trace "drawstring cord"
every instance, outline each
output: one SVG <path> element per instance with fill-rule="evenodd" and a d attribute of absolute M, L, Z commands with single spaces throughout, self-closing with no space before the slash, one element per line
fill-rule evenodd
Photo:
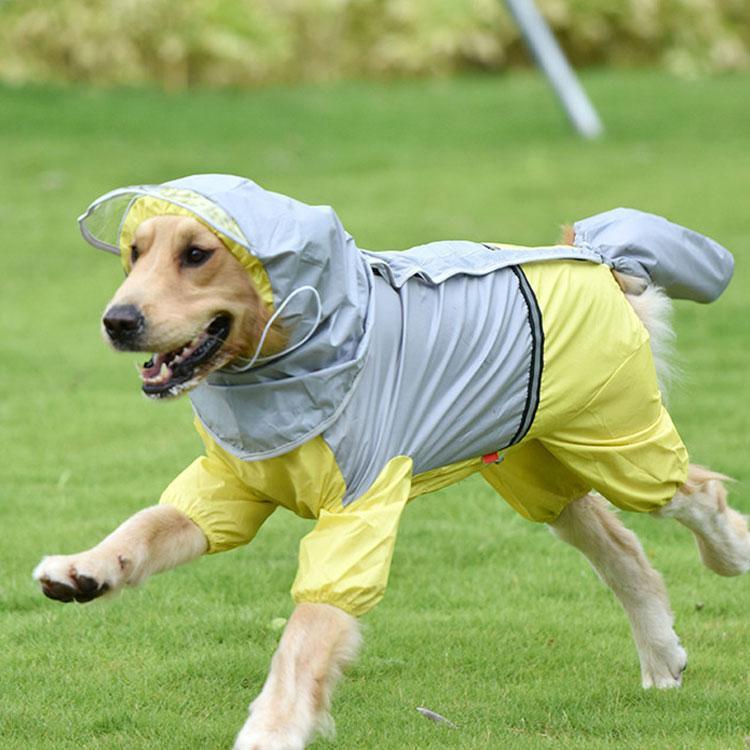
<path fill-rule="evenodd" d="M 247 363 L 242 365 L 231 364 L 226 369 L 232 372 L 245 372 L 250 369 L 257 363 L 263 363 L 290 353 L 298 348 L 308 341 L 317 329 L 322 317 L 322 303 L 318 291 L 312 286 L 306 285 L 297 288 L 289 294 L 269 319 L 264 328 L 252 359 L 238 358 L 234 362 L 241 361 Z M 298 294 L 307 290 L 312 293 L 315 299 L 317 307 L 316 319 L 309 331 L 300 341 L 281 352 L 265 357 L 259 356 L 271 327 L 275 321 L 282 313 L 292 299 Z"/>

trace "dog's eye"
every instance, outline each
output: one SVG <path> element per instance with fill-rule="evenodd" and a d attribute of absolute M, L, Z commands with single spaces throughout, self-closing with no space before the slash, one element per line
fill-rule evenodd
<path fill-rule="evenodd" d="M 134 245 L 131 246 L 130 262 L 131 266 L 135 264 L 138 259 L 140 255 L 138 248 Z"/>
<path fill-rule="evenodd" d="M 200 265 L 207 261 L 214 251 L 210 250 L 206 250 L 196 247 L 190 247 L 183 253 L 181 261 L 183 266 L 195 267 Z"/>

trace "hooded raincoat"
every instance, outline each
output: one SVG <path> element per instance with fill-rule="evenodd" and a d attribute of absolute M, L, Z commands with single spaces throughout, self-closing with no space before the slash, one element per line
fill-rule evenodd
<path fill-rule="evenodd" d="M 198 175 L 159 185 L 123 188 L 99 197 L 79 220 L 83 234 L 95 246 L 120 254 L 127 272 L 132 234 L 143 219 L 164 213 L 193 216 L 214 231 L 245 268 L 265 301 L 291 336 L 284 353 L 217 371 L 189 394 L 206 452 L 172 482 L 161 499 L 185 512 L 205 533 L 212 553 L 247 543 L 278 505 L 318 521 L 301 543 L 299 573 L 292 589 L 296 601 L 328 602 L 358 616 L 371 608 L 384 594 L 401 511 L 409 499 L 478 471 L 522 514 L 536 521 L 553 521 L 567 503 L 594 488 L 625 509 L 650 511 L 668 501 L 686 477 L 687 454 L 660 400 L 646 333 L 608 271 L 610 267 L 653 280 L 674 295 L 708 302 L 718 296 L 731 278 L 732 256 L 714 241 L 649 214 L 621 208 L 576 224 L 576 245 L 530 248 L 459 241 L 433 243 L 401 252 L 373 253 L 359 249 L 329 207 L 313 207 L 265 190 L 249 180 L 227 175 Z"/>

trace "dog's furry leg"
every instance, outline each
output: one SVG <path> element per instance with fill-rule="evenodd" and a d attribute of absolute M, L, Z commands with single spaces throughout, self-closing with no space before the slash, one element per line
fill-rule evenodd
<path fill-rule="evenodd" d="M 551 529 L 558 537 L 582 551 L 600 577 L 614 592 L 628 615 L 640 660 L 643 687 L 671 688 L 680 686 L 682 673 L 686 665 L 687 657 L 673 628 L 673 618 L 663 580 L 650 564 L 636 536 L 621 523 L 602 498 L 592 495 L 588 495 L 567 506 Z"/>
<path fill-rule="evenodd" d="M 723 482 L 728 477 L 692 464 L 689 469 L 688 480 L 668 504 L 653 514 L 658 517 L 674 518 L 694 533 L 703 563 L 714 572 L 723 576 L 737 576 L 750 570 L 750 535 L 746 518 L 728 505 L 726 500 L 727 492 Z"/>
<path fill-rule="evenodd" d="M 236 739 L 234 750 L 302 750 L 318 732 L 330 736 L 334 731 L 334 725 L 329 713 L 331 692 L 344 667 L 354 660 L 360 644 L 360 636 L 357 620 L 336 607 L 325 604 L 304 603 L 298 605 L 288 623 L 272 661 L 271 670 L 261 692 L 250 707 L 250 716 Z"/>
<path fill-rule="evenodd" d="M 51 598 L 66 602 L 73 601 L 86 602 L 127 585 L 137 585 L 151 575 L 197 558 L 206 551 L 207 541 L 200 529 L 181 512 L 167 504 L 145 509 L 134 515 L 96 546 L 79 554 L 44 557 L 34 571 L 33 578 L 40 582 L 44 594 Z"/>

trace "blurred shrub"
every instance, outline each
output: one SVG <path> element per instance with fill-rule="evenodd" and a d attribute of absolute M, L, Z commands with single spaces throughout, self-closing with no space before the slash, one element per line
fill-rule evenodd
<path fill-rule="evenodd" d="M 108 84 L 156 83 L 171 90 L 195 84 L 238 85 L 359 75 L 430 74 L 470 68 L 492 70 L 528 63 L 528 54 L 516 26 L 499 0 L 0 0 L 0 78 L 10 81 L 66 80 Z M 750 0 L 539 0 L 540 7 L 573 61 L 578 64 L 659 64 L 685 75 L 750 67 Z"/>

